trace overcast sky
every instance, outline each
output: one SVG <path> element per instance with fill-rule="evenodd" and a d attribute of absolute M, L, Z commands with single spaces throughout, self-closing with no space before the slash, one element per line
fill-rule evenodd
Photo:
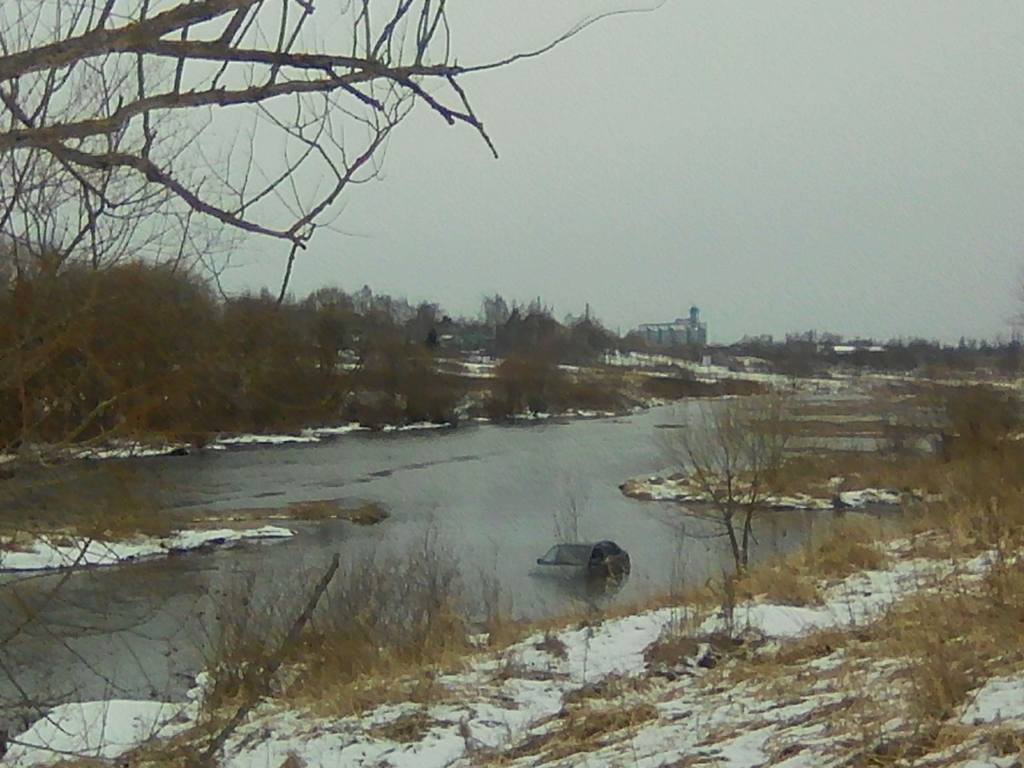
<path fill-rule="evenodd" d="M 502 156 L 496 161 L 470 129 L 452 127 L 419 107 L 391 140 L 382 181 L 350 190 L 339 226 L 347 235 L 323 230 L 297 264 L 292 285 L 299 296 L 324 284 L 356 289 L 363 285 L 414 300 L 434 299 L 452 314 L 475 314 L 488 292 L 523 301 L 539 296 L 561 315 L 582 312 L 585 302 L 613 330 L 682 316 L 693 302 L 700 306 L 713 341 L 730 342 L 744 335 L 818 329 L 856 336 L 992 337 L 1009 332 L 1011 319 L 1022 307 L 1018 286 L 1024 271 L 1024 2 L 697 2 L 670 0 L 654 13 L 609 19 L 538 59 L 463 81 Z M 453 4 L 454 47 L 462 64 L 492 58 L 544 42 L 598 6 L 597 2 L 494 1 Z M 277 286 L 281 259 L 261 256 L 255 244 L 226 279 L 227 288 Z"/>

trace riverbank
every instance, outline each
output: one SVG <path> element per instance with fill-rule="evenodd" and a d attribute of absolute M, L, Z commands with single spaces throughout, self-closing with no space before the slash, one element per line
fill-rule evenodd
<path fill-rule="evenodd" d="M 379 504 L 368 502 L 353 504 L 339 498 L 291 503 L 280 507 L 234 509 L 211 516 L 198 514 L 184 527 L 163 536 L 134 533 L 82 535 L 70 527 L 57 532 L 22 531 L 14 535 L 0 536 L 0 573 L 93 568 L 126 564 L 199 551 L 265 541 L 289 539 L 296 535 L 294 529 L 268 523 L 272 521 L 314 521 L 343 520 L 362 526 L 379 524 L 389 517 L 388 511 Z"/>
<path fill-rule="evenodd" d="M 71 442 L 48 442 L 23 436 L 11 441 L 0 457 L 0 472 L 9 476 L 20 462 L 52 463 L 74 460 L 129 459 L 184 455 L 257 446 L 317 443 L 360 432 L 396 433 L 455 428 L 464 423 L 514 424 L 555 419 L 584 419 L 618 417 L 677 401 L 755 395 L 777 390 L 836 393 L 856 383 L 846 376 L 828 379 L 800 379 L 750 372 L 736 372 L 722 366 L 704 365 L 658 355 L 624 355 L 610 353 L 591 365 L 571 365 L 519 359 L 499 359 L 473 355 L 462 357 L 426 357 L 409 382 L 410 392 L 392 392 L 394 381 L 384 385 L 372 378 L 344 393 L 326 398 L 336 406 L 330 411 L 295 407 L 290 415 L 253 423 L 269 425 L 267 431 L 242 431 L 229 421 L 200 419 L 187 428 L 135 428 L 127 434 L 117 425 L 101 432 L 79 431 Z M 355 362 L 350 375 L 363 371 Z"/>
<path fill-rule="evenodd" d="M 820 578 L 821 601 L 815 606 L 794 606 L 757 596 L 729 607 L 684 603 L 532 634 L 499 650 L 470 655 L 453 667 L 433 667 L 403 680 L 388 680 L 389 700 L 357 713 L 331 716 L 331 700 L 301 703 L 274 696 L 260 703 L 225 742 L 220 764 L 232 768 L 274 765 L 341 766 L 385 763 L 392 766 L 569 766 L 582 760 L 603 765 L 842 765 L 881 759 L 886 764 L 931 766 L 1012 765 L 1024 736 L 1024 658 L 1005 633 L 1024 611 L 1015 591 L 998 607 L 991 602 L 1000 591 L 1024 585 L 1024 559 L 989 549 L 972 554 L 961 550 L 947 535 L 932 532 L 873 545 L 884 565 L 838 579 Z M 175 765 L 219 729 L 232 710 L 208 712 L 184 705 L 122 702 L 68 705 L 13 739 L 6 760 L 13 766 L 52 764 L 70 754 L 110 759 L 129 753 L 144 735 L 160 737 L 134 753 L 130 765 Z M 942 613 L 954 608 L 969 612 L 978 626 L 961 625 Z M 916 655 L 914 643 L 929 643 L 938 658 Z M 966 648 L 951 642 L 958 634 L 972 643 Z"/>
<path fill-rule="evenodd" d="M 246 448 L 288 445 L 315 444 L 358 433 L 396 434 L 458 428 L 459 421 L 451 422 L 419 422 L 368 426 L 355 422 L 331 426 L 309 427 L 293 432 L 245 433 L 198 437 L 193 441 L 165 440 L 154 437 L 146 439 L 118 439 L 92 445 L 61 448 L 49 446 L 27 446 L 22 454 L 0 454 L 0 466 L 11 465 L 20 460 L 30 460 L 45 455 L 49 461 L 89 460 L 93 461 L 181 456 Z M 479 416 L 466 420 L 473 424 L 506 423 L 510 424 L 548 421 L 554 419 L 579 419 L 612 418 L 629 414 L 647 408 L 664 405 L 669 401 L 653 399 L 644 404 L 622 411 L 570 410 L 558 413 L 538 412 L 524 412 L 496 422 L 490 418 Z"/>
<path fill-rule="evenodd" d="M 91 568 L 118 565 L 219 547 L 233 546 L 246 542 L 287 539 L 296 535 L 293 530 L 279 526 L 265 525 L 257 527 L 229 527 L 183 530 L 161 537 L 139 535 L 117 540 L 105 540 L 74 535 L 30 534 L 17 537 L 0 537 L 0 573 Z"/>
<path fill-rule="evenodd" d="M 818 496 L 807 493 L 779 494 L 766 494 L 759 502 L 760 506 L 770 510 L 813 510 L 862 509 L 869 506 L 892 506 L 924 499 L 924 494 L 881 488 L 839 489 L 836 482 L 837 489 L 829 496 Z M 713 502 L 713 495 L 692 478 L 685 475 L 676 473 L 663 477 L 659 475 L 628 479 L 618 487 L 625 496 L 644 501 L 657 501 L 681 504 L 707 504 Z"/>

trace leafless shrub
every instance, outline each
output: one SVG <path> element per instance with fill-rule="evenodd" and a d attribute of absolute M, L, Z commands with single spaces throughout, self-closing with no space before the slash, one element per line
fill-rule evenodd
<path fill-rule="evenodd" d="M 537 413 L 548 411 L 558 404 L 567 381 L 565 374 L 559 369 L 553 357 L 538 354 L 512 354 L 505 358 L 497 368 L 491 397 L 485 405 L 485 410 L 491 418 L 503 419 L 525 411 Z"/>
<path fill-rule="evenodd" d="M 344 710 L 360 704 L 359 681 L 401 677 L 456 657 L 467 648 L 466 628 L 458 610 L 460 591 L 457 569 L 432 535 L 403 553 L 370 555 L 343 565 L 306 628 L 287 651 L 278 684 L 280 697 L 315 698 L 326 706 Z M 215 629 L 208 669 L 213 679 L 208 704 L 214 710 L 228 701 L 245 697 L 252 670 L 266 663 L 267 654 L 278 646 L 294 620 L 289 604 L 278 596 L 254 604 L 250 596 L 256 586 L 251 580 L 236 587 L 218 611 L 219 623 Z"/>
<path fill-rule="evenodd" d="M 679 429 L 664 431 L 662 445 L 667 454 L 711 501 L 712 510 L 686 509 L 687 513 L 709 520 L 720 526 L 727 537 L 737 573 L 745 571 L 749 564 L 754 518 L 765 511 L 764 501 L 783 463 L 790 434 L 782 427 L 789 404 L 777 397 L 737 399 L 701 405 L 695 420 Z"/>
<path fill-rule="evenodd" d="M 579 526 L 581 511 L 588 509 L 588 501 L 583 490 L 570 488 L 566 493 L 563 505 L 553 511 L 554 529 L 555 539 L 562 543 L 571 543 L 580 541 Z"/>

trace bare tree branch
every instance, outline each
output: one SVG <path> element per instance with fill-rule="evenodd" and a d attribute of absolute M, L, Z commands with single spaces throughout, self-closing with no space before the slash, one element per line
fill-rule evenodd
<path fill-rule="evenodd" d="M 43 239 L 65 258 L 84 249 L 97 267 L 121 248 L 151 237 L 160 219 L 186 237 L 181 221 L 189 221 L 189 238 L 196 234 L 192 213 L 215 225 L 288 242 L 284 293 L 295 258 L 348 186 L 376 175 L 372 159 L 383 152 L 389 134 L 418 101 L 449 123 L 473 128 L 496 157 L 497 151 L 460 80 L 463 76 L 543 54 L 614 12 L 588 18 L 540 49 L 465 68 L 452 59 L 447 3 L 443 0 L 395 0 L 391 3 L 315 3 L 308 0 L 61 0 L 57 7 L 27 15 L 23 0 L 13 0 L 12 10 L 0 11 L 0 97 L 10 118 L 0 123 L 0 155 L 14 165 L 8 182 L 0 181 L 0 237 L 27 243 Z M 261 116 L 259 145 L 254 132 L 249 149 L 215 139 L 231 130 L 223 116 L 247 109 Z M 173 245 L 165 258 L 179 260 L 182 248 Z M 303 183 L 326 176 L 332 184 Z"/>

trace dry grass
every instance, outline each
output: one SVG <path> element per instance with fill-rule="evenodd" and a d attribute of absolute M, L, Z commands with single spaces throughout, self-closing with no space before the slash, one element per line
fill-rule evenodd
<path fill-rule="evenodd" d="M 439 550 L 432 536 L 409 552 L 390 557 L 371 557 L 343 566 L 321 601 L 317 612 L 293 645 L 286 649 L 284 665 L 272 693 L 276 696 L 326 714 L 358 712 L 390 700 L 430 700 L 438 694 L 432 670 L 437 667 L 457 669 L 469 650 L 466 628 L 458 612 L 458 580 L 453 560 Z M 218 614 L 224 617 L 215 629 L 208 666 L 214 683 L 207 702 L 211 711 L 251 696 L 259 687 L 261 669 L 283 643 L 302 599 L 272 600 L 257 606 L 248 598 L 253 585 L 244 583 L 231 594 Z"/>
<path fill-rule="evenodd" d="M 758 382 L 736 379 L 727 379 L 714 382 L 705 382 L 686 377 L 672 378 L 649 376 L 638 373 L 633 379 L 639 386 L 639 393 L 644 397 L 651 397 L 669 400 L 675 400 L 685 398 L 711 398 L 727 396 L 750 396 L 766 394 L 767 390 L 764 385 Z"/>
<path fill-rule="evenodd" d="M 501 756 L 507 760 L 515 760 L 534 755 L 544 761 L 554 761 L 581 754 L 595 751 L 619 738 L 622 731 L 636 729 L 642 725 L 658 718 L 657 708 L 647 702 L 636 704 L 624 704 L 595 708 L 584 706 L 565 710 L 552 729 L 545 733 L 533 737 Z"/>
<path fill-rule="evenodd" d="M 827 674 L 833 690 L 849 690 L 855 703 L 841 720 L 830 723 L 833 733 L 848 735 L 853 745 L 852 765 L 904 765 L 913 758 L 933 751 L 954 748 L 977 735 L 975 731 L 957 725 L 956 716 L 971 694 L 989 678 L 1022 669 L 1024 651 L 1019 640 L 1024 621 L 1024 563 L 995 568 L 983 581 L 953 577 L 931 584 L 930 589 L 903 600 L 879 620 L 859 630 L 818 632 L 787 644 L 775 652 L 729 669 L 730 680 L 756 679 L 760 685 L 775 685 L 778 696 L 810 684 L 819 685 Z M 827 673 L 807 669 L 805 663 L 843 649 L 838 666 Z M 1018 732 L 1014 738 L 1002 738 L 1010 754 L 1021 745 Z M 882 727 L 896 717 L 901 723 L 898 728 Z"/>
<path fill-rule="evenodd" d="M 424 711 L 418 710 L 409 714 L 403 715 L 384 725 L 374 729 L 370 732 L 374 737 L 400 743 L 409 743 L 419 741 L 434 722 Z"/>
<path fill-rule="evenodd" d="M 830 722 L 830 731 L 847 740 L 850 765 L 904 765 L 925 754 L 948 749 L 948 756 L 969 755 L 981 745 L 995 744 L 986 732 L 957 725 L 956 716 L 973 691 L 991 677 L 1019 671 L 1024 665 L 1024 647 L 1019 643 L 1024 622 L 1024 562 L 1019 555 L 1024 544 L 1024 493 L 1016 450 L 979 453 L 944 465 L 942 502 L 918 505 L 909 516 L 912 555 L 939 559 L 968 557 L 982 551 L 993 552 L 996 560 L 986 576 L 923 577 L 922 590 L 897 604 L 883 618 L 857 630 L 817 632 L 728 667 L 729 681 L 754 680 L 781 696 L 800 690 L 808 676 L 818 686 L 827 675 L 831 689 L 851 691 L 851 705 L 840 718 Z M 806 568 L 808 573 L 838 578 L 862 569 L 880 567 L 881 552 L 873 546 L 878 530 L 850 528 L 851 520 L 826 540 L 789 559 L 790 570 Z M 998 754 L 1020 754 L 1021 740 L 1019 732 L 991 728 Z M 805 667 L 808 661 L 836 653 L 837 666 L 826 672 Z M 894 731 L 891 727 L 894 718 L 902 724 Z"/>
<path fill-rule="evenodd" d="M 74 536 L 107 541 L 125 540 L 139 535 L 164 536 L 171 534 L 173 521 L 161 501 L 162 489 L 151 481 L 142 481 L 129 469 L 115 463 L 100 466 L 88 465 L 66 468 L 52 474 L 30 472 L 5 482 L 0 490 L 0 535 L 21 538 L 38 534 Z"/>
<path fill-rule="evenodd" d="M 954 582 L 935 586 L 942 591 L 915 596 L 897 605 L 887 616 L 857 631 L 834 629 L 815 633 L 784 644 L 775 651 L 743 657 L 704 679 L 705 684 L 714 688 L 750 685 L 749 695 L 781 701 L 798 700 L 823 690 L 847 694 L 830 714 L 815 710 L 810 717 L 823 724 L 834 743 L 837 757 L 845 753 L 842 764 L 854 766 L 903 766 L 926 754 L 944 751 L 945 760 L 925 763 L 929 765 L 959 764 L 955 755 L 968 755 L 978 744 L 993 746 L 999 754 L 1017 754 L 1021 744 L 1020 730 L 991 729 L 998 745 L 985 733 L 959 725 L 956 716 L 974 691 L 990 677 L 1021 669 L 1024 657 L 1019 638 L 1024 615 L 1019 604 L 995 607 L 989 583 L 962 589 Z M 1009 580 L 1016 596 L 1024 585 L 1024 577 L 1019 570 L 996 578 Z M 808 666 L 808 662 L 831 655 L 836 663 L 826 668 Z"/>
<path fill-rule="evenodd" d="M 389 518 L 389 513 L 381 504 L 374 502 L 362 502 L 354 503 L 341 499 L 327 499 L 296 502 L 289 503 L 283 507 L 269 508 L 241 508 L 222 513 L 204 513 L 196 519 L 205 522 L 237 521 L 250 522 L 280 519 L 285 520 L 321 521 L 338 519 L 345 520 L 360 525 L 375 525 Z"/>
<path fill-rule="evenodd" d="M 544 634 L 543 638 L 536 644 L 536 648 L 546 652 L 556 658 L 563 659 L 567 658 L 567 649 L 565 643 L 552 631 L 548 630 Z"/>
<path fill-rule="evenodd" d="M 945 463 L 941 489 L 941 500 L 915 506 L 908 521 L 909 532 L 914 536 L 914 551 L 921 556 L 942 557 L 963 556 L 993 548 L 1005 553 L 1015 552 L 1024 545 L 1024 444 L 999 444 L 996 450 L 988 449 L 976 454 Z"/>
<path fill-rule="evenodd" d="M 786 667 L 802 666 L 808 661 L 828 656 L 840 648 L 848 646 L 851 642 L 856 640 L 848 631 L 831 628 L 812 632 L 782 646 L 767 659 L 760 659 L 758 663 L 765 661 Z"/>
<path fill-rule="evenodd" d="M 989 677 L 1018 667 L 1024 660 L 1024 650 L 1019 641 L 1024 623 L 1024 564 L 995 567 L 978 589 L 962 587 L 953 582 L 938 593 L 917 595 L 905 601 L 882 621 L 873 625 L 871 637 L 885 657 L 907 659 L 906 676 L 911 694 L 908 703 L 915 718 L 924 721 L 940 721 L 950 717 L 965 700 L 968 693 Z"/>
<path fill-rule="evenodd" d="M 826 418 L 799 418 L 782 422 L 779 427 L 795 437 L 872 437 L 881 438 L 889 434 L 890 426 L 887 422 L 880 420 L 830 420 Z"/>
<path fill-rule="evenodd" d="M 389 514 L 380 504 L 372 502 L 366 502 L 352 506 L 348 506 L 340 500 L 320 500 L 292 503 L 285 508 L 285 512 L 291 519 L 304 520 L 313 520 L 342 519 L 360 525 L 372 525 L 377 524 L 388 518 Z"/>
<path fill-rule="evenodd" d="M 546 629 L 551 627 L 541 622 L 531 622 L 511 618 L 506 614 L 497 614 L 489 617 L 484 624 L 483 631 L 487 639 L 486 644 L 489 649 L 498 650 L 506 648 L 522 640 L 539 629 Z M 563 623 L 568 622 L 570 617 L 566 616 Z"/>
<path fill-rule="evenodd" d="M 598 700 L 606 702 L 610 702 L 640 695 L 651 689 L 654 685 L 650 678 L 638 677 L 628 677 L 614 674 L 567 692 L 564 698 L 565 705 L 574 705 L 583 704 L 589 700 Z"/>
<path fill-rule="evenodd" d="M 670 633 L 663 636 L 646 648 L 644 655 L 645 660 L 649 668 L 657 668 L 674 667 L 686 661 L 695 657 L 699 650 L 700 644 L 697 640 L 689 636 Z"/>
<path fill-rule="evenodd" d="M 844 519 L 831 526 L 827 536 L 784 559 L 752 568 L 736 582 L 736 595 L 743 599 L 761 598 L 776 604 L 799 606 L 813 605 L 821 602 L 821 590 L 824 581 L 840 579 L 859 571 L 880 569 L 886 566 L 887 557 L 878 544 L 887 536 L 881 524 L 865 515 Z"/>
<path fill-rule="evenodd" d="M 798 453 L 788 458 L 772 485 L 776 492 L 786 494 L 805 492 L 817 495 L 827 495 L 834 490 L 845 490 L 872 487 L 936 493 L 942 490 L 945 467 L 935 456 L 919 456 L 903 454 L 889 455 L 874 452 L 837 450 Z M 831 478 L 844 478 L 836 489 L 830 482 Z"/>
<path fill-rule="evenodd" d="M 737 594 L 744 599 L 763 598 L 769 602 L 782 605 L 803 606 L 820 603 L 820 594 L 816 579 L 810 574 L 791 565 L 792 560 L 753 569 L 740 578 L 736 586 Z"/>
<path fill-rule="evenodd" d="M 850 516 L 833 525 L 827 536 L 819 543 L 810 547 L 799 555 L 806 571 L 818 577 L 829 579 L 844 578 L 855 572 L 867 570 L 877 570 L 885 567 L 888 558 L 877 545 L 889 535 L 877 520 L 864 516 L 854 517 Z"/>

